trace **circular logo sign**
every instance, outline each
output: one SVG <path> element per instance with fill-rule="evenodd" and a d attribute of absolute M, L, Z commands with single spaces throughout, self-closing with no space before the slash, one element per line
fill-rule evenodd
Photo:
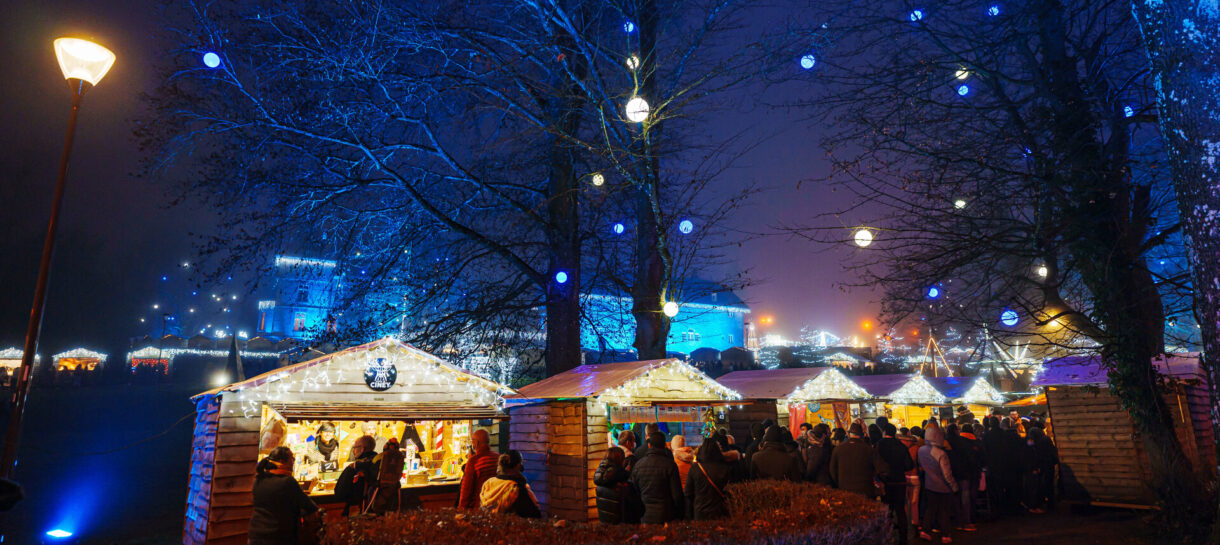
<path fill-rule="evenodd" d="M 397 376 L 396 366 L 385 358 L 377 358 L 368 361 L 364 374 L 364 379 L 369 388 L 375 391 L 383 391 L 387 390 L 395 384 Z"/>

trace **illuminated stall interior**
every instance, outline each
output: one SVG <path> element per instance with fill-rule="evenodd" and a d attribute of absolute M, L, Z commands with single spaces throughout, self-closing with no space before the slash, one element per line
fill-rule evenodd
<path fill-rule="evenodd" d="M 23 351 L 21 348 L 12 347 L 0 350 L 0 384 L 7 384 L 10 379 L 16 376 L 16 372 L 20 368 L 23 355 Z M 40 356 L 36 355 L 34 364 L 36 368 L 40 362 Z"/>
<path fill-rule="evenodd" d="M 846 427 L 854 416 L 860 415 L 860 404 L 871 400 L 871 395 L 834 367 L 814 367 L 739 371 L 720 376 L 718 382 L 740 393 L 749 404 L 729 409 L 730 429 L 738 442 L 749 441 L 749 426 L 769 418 L 788 428 L 796 437 L 801 423 L 808 422 L 812 424 L 825 423 L 832 427 Z"/>
<path fill-rule="evenodd" d="M 885 416 L 897 427 L 922 426 L 924 421 L 934 416 L 940 416 L 939 408 L 951 405 L 950 399 L 938 390 L 926 377 L 916 374 L 890 374 L 853 377 L 854 382 L 867 391 L 874 400 L 872 404 L 873 414 L 864 415 L 865 418 Z"/>
<path fill-rule="evenodd" d="M 338 475 L 351 461 L 351 449 L 356 439 L 366 434 L 373 436 L 380 454 L 389 440 L 397 441 L 408 456 L 400 481 L 403 508 L 452 506 L 457 500 L 458 485 L 474 431 L 482 427 L 491 433 L 493 449 L 498 442 L 499 421 L 508 417 L 503 409 L 503 396 L 513 391 L 492 381 L 468 373 L 429 354 L 388 338 L 283 368 L 196 395 L 197 417 L 184 543 L 213 543 L 217 537 L 243 539 L 248 525 L 248 512 L 235 518 L 233 506 L 249 507 L 256 462 L 277 446 L 287 446 L 297 455 L 293 474 L 318 504 L 332 511 L 341 508 L 332 495 Z"/>
<path fill-rule="evenodd" d="M 97 352 L 82 348 L 70 350 L 52 356 L 56 372 L 85 371 L 92 372 L 102 367 L 108 358 L 107 354 Z"/>
<path fill-rule="evenodd" d="M 549 516 L 575 521 L 597 520 L 593 480 L 595 470 L 617 438 L 617 431 L 629 427 L 638 433 L 645 423 L 658 423 L 667 436 L 683 435 L 689 447 L 701 445 L 703 433 L 717 421 L 725 406 L 741 403 L 739 393 L 716 382 L 688 363 L 675 359 L 666 359 L 581 366 L 521 388 L 517 394 L 507 397 L 510 416 L 510 448 L 520 451 L 525 463 L 525 472 L 544 512 Z"/>

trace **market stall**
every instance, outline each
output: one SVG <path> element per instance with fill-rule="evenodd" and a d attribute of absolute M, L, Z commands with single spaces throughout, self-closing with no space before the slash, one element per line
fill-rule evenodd
<path fill-rule="evenodd" d="M 978 420 L 989 414 L 993 408 L 1005 405 L 1007 398 L 984 377 L 980 376 L 973 377 L 941 377 L 925 378 L 956 407 L 964 407 Z M 954 412 L 955 416 L 961 413 Z"/>
<path fill-rule="evenodd" d="M 510 416 L 510 448 L 520 451 L 525 462 L 525 472 L 544 512 L 550 516 L 576 521 L 596 520 L 593 474 L 620 429 L 641 427 L 644 423 L 657 422 L 669 436 L 682 434 L 692 448 L 701 444 L 703 431 L 716 411 L 727 405 L 742 403 L 740 394 L 723 386 L 680 359 L 667 359 L 581 366 L 521 388 L 517 394 L 506 397 Z"/>
<path fill-rule="evenodd" d="M 55 380 L 56 384 L 67 385 L 78 385 L 96 378 L 101 372 L 108 357 L 107 354 L 83 348 L 77 348 L 56 354 L 52 358 Z"/>
<path fill-rule="evenodd" d="M 184 544 L 245 543 L 251 508 L 251 493 L 257 460 L 277 446 L 289 446 L 296 455 L 294 475 L 314 501 L 333 511 L 342 507 L 332 495 L 337 477 L 350 460 L 352 444 L 363 435 L 373 435 L 380 452 L 387 440 L 397 440 L 406 454 L 406 465 L 400 480 L 402 506 L 449 506 L 456 503 L 458 487 L 474 429 L 485 428 L 497 442 L 500 421 L 506 418 L 502 397 L 513 392 L 500 384 L 469 374 L 427 353 L 388 338 L 283 368 L 194 396 L 197 413 L 184 534 Z"/>
<path fill-rule="evenodd" d="M 1107 387 L 1106 372 L 1098 356 L 1057 358 L 1046 363 L 1032 385 L 1043 390 L 1052 424 L 1051 433 L 1059 451 L 1061 484 L 1065 501 L 1131 507 L 1152 507 L 1155 503 L 1155 495 L 1145 484 L 1150 478 L 1146 453 L 1128 414 Z M 1209 481 L 1214 478 L 1217 459 L 1209 409 L 1210 405 L 1207 384 L 1197 353 L 1171 355 L 1154 360 L 1154 365 L 1165 379 L 1164 402 L 1171 412 L 1176 434 L 1183 449 L 1202 479 Z"/>
<path fill-rule="evenodd" d="M 750 425 L 768 418 L 775 420 L 782 426 L 787 426 L 794 436 L 798 435 L 800 424 L 806 422 L 813 424 L 826 423 L 833 428 L 849 426 L 852 405 L 871 400 L 870 394 L 834 367 L 813 367 L 741 371 L 732 372 L 717 379 L 721 384 L 742 394 L 743 398 L 751 403 L 740 408 L 730 408 L 728 412 L 731 431 L 739 442 L 748 441 Z"/>
<path fill-rule="evenodd" d="M 10 381 L 15 383 L 16 374 L 21 365 L 23 353 L 23 349 L 14 347 L 0 350 L 0 387 L 7 387 Z M 34 364 L 36 369 L 40 361 L 40 356 L 36 354 Z"/>
<path fill-rule="evenodd" d="M 852 377 L 853 381 L 870 394 L 874 402 L 870 405 L 872 412 L 860 416 L 865 418 L 885 416 L 897 427 L 922 426 L 924 421 L 934 416 L 940 416 L 939 409 L 950 405 L 950 399 L 933 385 L 928 378 L 918 374 L 889 374 Z"/>

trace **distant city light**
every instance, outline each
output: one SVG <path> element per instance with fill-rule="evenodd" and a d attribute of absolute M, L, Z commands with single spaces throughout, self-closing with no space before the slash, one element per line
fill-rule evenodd
<path fill-rule="evenodd" d="M 220 56 L 217 53 L 208 51 L 204 54 L 202 58 L 204 64 L 209 68 L 216 68 L 220 66 L 221 60 Z"/>
<path fill-rule="evenodd" d="M 969 86 L 962 84 L 957 89 L 957 93 L 960 96 L 965 96 L 969 94 L 970 90 Z"/>
<path fill-rule="evenodd" d="M 167 275 L 164 275 L 160 277 L 162 281 L 166 281 L 168 280 L 168 276 Z"/>
<path fill-rule="evenodd" d="M 1001 10 L 999 5 L 993 5 L 988 8 L 987 12 L 989 16 L 998 16 Z"/>
<path fill-rule="evenodd" d="M 917 22 L 922 20 L 924 15 L 921 9 L 915 9 L 909 13 L 909 18 L 911 22 Z"/>
<path fill-rule="evenodd" d="M 859 228 L 854 235 L 854 242 L 859 247 L 867 247 L 873 242 L 873 235 L 871 231 L 865 228 Z"/>
<path fill-rule="evenodd" d="M 773 324 L 774 320 L 775 319 L 771 316 L 764 316 L 760 318 L 760 323 L 764 325 L 769 325 Z"/>
<path fill-rule="evenodd" d="M 244 339 L 248 338 L 249 334 L 245 331 L 239 331 L 237 334 L 238 337 Z"/>
<path fill-rule="evenodd" d="M 963 199 L 958 199 L 954 201 L 954 207 L 957 209 L 963 209 L 967 206 L 968 202 Z"/>
<path fill-rule="evenodd" d="M 864 320 L 861 324 L 862 329 L 866 330 L 871 330 L 873 326 L 872 322 L 868 320 Z"/>
<path fill-rule="evenodd" d="M 679 306 L 676 302 L 670 301 L 664 304 L 663 308 L 663 312 L 667 317 L 672 318 L 678 314 L 679 310 Z"/>
<path fill-rule="evenodd" d="M 941 293 L 938 287 L 934 286 L 927 289 L 927 297 L 931 299 L 935 299 L 939 297 Z"/>
<path fill-rule="evenodd" d="M 1135 113 L 1133 108 L 1130 106 L 1125 106 L 1123 110 L 1124 112 L 1125 117 L 1133 117 Z"/>
<path fill-rule="evenodd" d="M 591 181 L 592 185 L 600 187 L 605 184 L 605 179 L 603 174 L 599 172 L 592 174 Z"/>
<path fill-rule="evenodd" d="M 813 68 L 816 64 L 816 58 L 814 54 L 810 53 L 801 57 L 800 62 L 800 66 L 804 69 L 808 70 Z"/>
<path fill-rule="evenodd" d="M 191 263 L 184 261 L 182 265 L 182 267 L 187 268 L 189 268 Z"/>
<path fill-rule="evenodd" d="M 141 323 L 145 323 L 146 322 L 145 318 L 142 317 L 138 319 Z"/>
<path fill-rule="evenodd" d="M 195 311 L 195 309 L 193 308 L 189 308 L 188 311 L 190 313 L 194 313 Z"/>
<path fill-rule="evenodd" d="M 236 295 L 232 295 L 231 298 L 233 300 L 237 300 L 238 298 L 238 296 Z"/>
<path fill-rule="evenodd" d="M 627 33 L 631 33 L 635 31 L 635 26 L 634 22 L 630 21 L 626 21 L 623 26 L 623 30 Z"/>
<path fill-rule="evenodd" d="M 568 280 L 568 274 L 563 271 L 558 271 L 555 275 L 555 281 L 559 284 L 565 284 Z"/>
<path fill-rule="evenodd" d="M 1007 309 L 1002 312 L 1001 317 L 1001 323 L 1005 325 L 1010 327 L 1015 326 L 1018 322 L 1019 317 L 1017 312 L 1011 309 Z"/>
<path fill-rule="evenodd" d="M 227 336 L 227 334 L 224 330 L 220 329 L 216 329 L 214 332 L 214 335 L 219 338 L 223 338 Z"/>
<path fill-rule="evenodd" d="M 46 532 L 47 536 L 57 539 L 62 539 L 70 537 L 74 534 L 73 533 L 62 529 L 57 528 Z"/>
<path fill-rule="evenodd" d="M 679 231 L 684 234 L 690 234 L 693 230 L 694 226 L 692 221 L 688 219 L 684 219 L 679 224 Z"/>
<path fill-rule="evenodd" d="M 612 228 L 615 235 L 622 235 L 625 231 L 625 225 L 622 223 L 615 223 Z"/>
<path fill-rule="evenodd" d="M 650 113 L 650 105 L 644 98 L 636 96 L 629 100 L 625 108 L 625 116 L 632 122 L 641 123 L 647 120 Z"/>

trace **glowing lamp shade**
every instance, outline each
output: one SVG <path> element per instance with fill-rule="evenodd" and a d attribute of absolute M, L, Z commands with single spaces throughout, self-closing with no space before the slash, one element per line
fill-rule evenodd
<path fill-rule="evenodd" d="M 565 271 L 560 271 L 555 274 L 555 281 L 559 284 L 565 284 L 568 280 L 568 275 Z"/>
<path fill-rule="evenodd" d="M 970 73 L 968 69 L 964 68 L 959 68 L 955 74 L 956 79 L 960 80 L 964 80 L 969 78 Z"/>
<path fill-rule="evenodd" d="M 663 312 L 667 317 L 672 318 L 678 314 L 679 310 L 679 305 L 675 302 L 669 301 L 671 302 L 666 302 L 663 306 Z"/>
<path fill-rule="evenodd" d="M 613 233 L 617 235 L 622 235 L 625 231 L 625 225 L 622 223 L 615 223 L 612 227 Z"/>
<path fill-rule="evenodd" d="M 626 60 L 626 65 L 629 69 L 634 70 L 638 68 L 640 64 L 639 56 L 633 54 L 629 56 Z"/>
<path fill-rule="evenodd" d="M 954 201 L 954 207 L 957 209 L 963 209 L 967 206 L 968 202 L 963 199 L 958 199 Z"/>
<path fill-rule="evenodd" d="M 1003 325 L 1011 327 L 1017 325 L 1019 317 L 1016 311 L 1009 309 L 1005 309 L 1001 315 L 1000 320 Z"/>
<path fill-rule="evenodd" d="M 592 185 L 600 187 L 600 186 L 604 185 L 605 181 L 604 175 L 599 172 L 592 175 L 591 180 Z"/>
<path fill-rule="evenodd" d="M 625 110 L 626 117 L 632 122 L 639 123 L 646 121 L 650 113 L 650 105 L 644 98 L 636 96 L 629 100 L 626 105 Z"/>
<path fill-rule="evenodd" d="M 690 220 L 682 220 L 679 224 L 679 231 L 683 234 L 690 234 L 693 230 L 693 222 Z"/>
<path fill-rule="evenodd" d="M 969 85 L 960 85 L 957 89 L 957 94 L 960 96 L 966 96 L 970 91 Z"/>
<path fill-rule="evenodd" d="M 1001 11 L 999 5 L 993 5 L 988 8 L 987 12 L 989 16 L 998 16 Z"/>
<path fill-rule="evenodd" d="M 635 24 L 631 21 L 626 21 L 623 25 L 623 30 L 627 33 L 631 33 L 635 31 Z"/>
<path fill-rule="evenodd" d="M 66 79 L 79 79 L 95 85 L 104 77 L 116 60 L 115 54 L 101 45 L 86 40 L 75 38 L 59 38 L 54 41 L 54 47 L 59 65 Z"/>
<path fill-rule="evenodd" d="M 941 293 L 938 287 L 933 286 L 933 287 L 928 288 L 927 293 L 926 292 L 927 297 L 931 299 L 935 299 L 939 297 Z"/>
<path fill-rule="evenodd" d="M 816 64 L 816 57 L 811 53 L 801 56 L 800 62 L 800 66 L 804 69 L 809 70 L 813 68 Z"/>
<path fill-rule="evenodd" d="M 203 55 L 202 60 L 205 66 L 209 68 L 218 68 L 221 63 L 221 58 L 217 53 L 208 51 Z"/>
<path fill-rule="evenodd" d="M 861 228 L 856 231 L 853 238 L 856 245 L 863 248 L 869 246 L 872 242 L 874 237 L 871 231 L 865 228 Z"/>
<path fill-rule="evenodd" d="M 71 532 L 61 529 L 57 528 L 46 532 L 47 536 L 57 539 L 62 539 L 70 537 L 74 534 Z"/>

